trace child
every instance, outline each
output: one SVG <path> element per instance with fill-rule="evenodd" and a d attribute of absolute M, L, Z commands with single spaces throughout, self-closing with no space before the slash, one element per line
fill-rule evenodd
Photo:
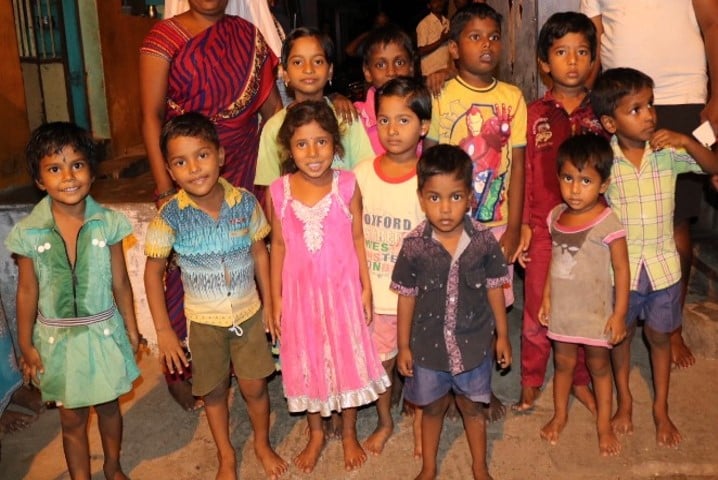
<path fill-rule="evenodd" d="M 375 102 L 376 90 L 392 79 L 399 76 L 413 76 L 414 51 L 411 39 L 405 32 L 395 25 L 389 25 L 370 31 L 362 46 L 363 56 L 363 71 L 365 80 L 370 86 L 367 92 L 365 101 L 354 103 L 371 143 L 375 155 L 382 155 L 386 150 L 380 141 L 377 124 Z"/>
<path fill-rule="evenodd" d="M 427 148 L 438 143 L 458 145 L 468 153 L 474 166 L 471 203 L 472 217 L 488 226 L 497 239 L 508 261 L 512 264 L 524 247 L 520 240 L 524 186 L 524 154 L 526 139 L 526 104 L 518 87 L 496 80 L 493 75 L 501 54 L 501 15 L 487 4 L 469 4 L 454 15 L 451 21 L 449 49 L 457 64 L 458 75 L 447 82 L 441 94 L 432 104 L 432 123 L 423 147 Z M 489 416 L 490 421 L 497 420 L 506 413 L 499 399 L 493 396 Z M 504 287 L 505 302 L 508 307 L 513 303 L 513 293 L 510 279 Z M 514 269 L 509 266 L 509 280 Z"/>
<path fill-rule="evenodd" d="M 203 399 L 209 424 L 218 452 L 219 464 L 217 478 L 236 478 L 236 458 L 229 434 L 228 394 L 230 362 L 238 379 L 239 388 L 245 400 L 254 435 L 254 449 L 268 477 L 276 478 L 286 470 L 287 465 L 274 451 L 269 442 L 269 401 L 266 377 L 273 373 L 274 366 L 266 339 L 263 322 L 274 338 L 271 320 L 272 305 L 269 290 L 269 259 L 264 240 L 270 229 L 255 197 L 246 190 L 234 187 L 220 176 L 220 169 L 224 162 L 224 153 L 212 122 L 201 114 L 187 113 L 170 120 L 163 128 L 160 143 L 169 174 L 180 188 L 179 192 L 162 206 L 157 216 L 148 227 L 145 248 L 146 255 L 145 282 L 148 302 L 157 333 L 160 356 L 170 373 L 181 372 L 189 364 L 178 339 L 171 327 L 164 298 L 162 281 L 168 256 L 175 249 L 185 291 L 185 313 L 188 320 L 188 345 L 192 355 L 193 375 L 192 394 Z M 264 303 L 263 310 L 257 287 Z"/>
<path fill-rule="evenodd" d="M 541 324 L 548 327 L 548 336 L 553 342 L 555 372 L 553 388 L 554 394 L 554 416 L 541 430 L 541 437 L 552 444 L 556 443 L 568 419 L 568 399 L 577 360 L 577 351 L 580 344 L 584 347 L 596 397 L 599 450 L 602 456 L 617 455 L 620 451 L 620 444 L 611 426 L 612 400 L 612 382 L 609 349 L 625 337 L 625 315 L 628 307 L 629 285 L 628 255 L 624 229 L 617 217 L 599 198 L 608 187 L 613 157 L 611 147 L 605 138 L 592 134 L 585 134 L 570 138 L 561 145 L 557 154 L 560 191 L 564 202 L 554 207 L 547 218 L 552 242 L 552 255 L 548 278 L 545 282 L 542 305 L 538 313 Z"/>
<path fill-rule="evenodd" d="M 321 100 L 331 103 L 323 94 L 325 85 L 330 82 L 333 74 L 334 46 L 331 40 L 324 34 L 313 28 L 299 27 L 291 32 L 284 41 L 281 60 L 285 84 L 293 91 L 295 102 L 301 102 L 307 100 Z M 280 176 L 280 169 L 282 158 L 281 147 L 277 140 L 277 135 L 287 113 L 286 107 L 271 117 L 265 124 L 261 134 L 255 184 L 267 186 Z M 342 133 L 341 140 L 344 154 L 335 156 L 333 167 L 350 170 L 361 161 L 374 157 L 371 144 L 361 123 L 356 121 L 352 123 L 342 122 Z M 267 209 L 268 216 L 272 213 Z"/>
<path fill-rule="evenodd" d="M 376 123 L 378 136 L 386 150 L 372 162 L 366 161 L 359 164 L 354 172 L 363 195 L 363 206 L 364 232 L 373 300 L 373 321 L 370 326 L 374 342 L 389 378 L 393 377 L 397 351 L 396 322 L 397 296 L 390 289 L 391 272 L 404 235 L 415 228 L 424 218 L 416 193 L 416 182 L 417 146 L 428 130 L 431 117 L 431 96 L 421 81 L 410 77 L 397 77 L 387 82 L 376 91 L 377 115 Z M 378 416 L 377 428 L 364 444 L 369 453 L 380 454 L 393 431 L 393 421 L 391 415 L 391 393 L 387 392 L 380 395 L 376 405 Z M 417 441 L 420 437 L 415 435 L 415 455 L 419 454 L 421 445 Z"/>
<path fill-rule="evenodd" d="M 595 26 L 585 15 L 573 12 L 561 12 L 551 16 L 542 27 L 538 40 L 538 57 L 541 71 L 550 77 L 552 87 L 543 97 L 529 104 L 528 109 L 525 186 L 522 233 L 524 245 L 529 245 L 528 250 L 519 257 L 519 261 L 525 268 L 524 295 L 524 308 L 521 339 L 521 399 L 512 407 L 515 412 L 531 412 L 543 386 L 551 345 L 537 316 L 541 303 L 544 284 L 551 259 L 551 240 L 546 219 L 552 208 L 561 203 L 561 195 L 555 167 L 557 150 L 564 140 L 576 134 L 591 133 L 603 135 L 604 131 L 590 105 L 586 83 L 596 56 L 597 41 Z M 579 347 L 572 392 L 595 414 L 595 400 L 588 386 L 590 379 L 585 363 L 583 348 Z"/>
<path fill-rule="evenodd" d="M 47 194 L 24 219 L 14 226 L 6 240 L 6 246 L 16 257 L 18 268 L 17 309 L 18 338 L 25 378 L 37 383 L 45 402 L 54 401 L 59 407 L 65 457 L 71 478 L 89 479 L 91 475 L 89 443 L 87 429 L 90 406 L 96 410 L 104 455 L 103 473 L 107 479 L 127 479 L 120 466 L 122 419 L 117 397 L 128 392 L 139 373 L 132 353 L 137 351 L 139 340 L 132 294 L 121 241 L 131 233 L 131 226 L 125 217 L 96 203 L 89 194 L 97 166 L 97 147 L 88 133 L 73 123 L 53 122 L 37 128 L 32 134 L 26 149 L 29 171 L 36 185 Z"/>
<path fill-rule="evenodd" d="M 629 433 L 633 430 L 632 417 L 632 398 L 629 387 L 630 359 L 630 345 L 637 317 L 642 314 L 645 318 L 644 333 L 649 344 L 654 390 L 653 416 L 656 427 L 656 440 L 660 446 L 677 447 L 682 436 L 668 415 L 668 396 L 671 360 L 669 336 L 682 323 L 680 302 L 681 274 L 679 259 L 673 238 L 674 195 L 676 175 L 685 171 L 718 173 L 718 157 L 690 136 L 663 129 L 656 130 L 656 114 L 653 108 L 653 80 L 638 70 L 627 68 L 608 69 L 598 78 L 590 95 L 592 105 L 603 126 L 613 137 L 611 141 L 614 157 L 611 173 L 612 180 L 606 192 L 607 201 L 626 228 L 630 269 L 630 294 L 627 321 L 628 337 L 613 349 L 612 357 L 617 393 L 617 410 L 612 420 L 614 429 L 619 433 Z"/>
<path fill-rule="evenodd" d="M 278 135 L 278 141 L 289 154 L 285 162 L 286 174 L 269 187 L 268 208 L 272 210 L 271 266 L 271 286 L 274 309 L 275 330 L 281 331 L 280 352 L 284 390 L 290 412 L 308 412 L 309 438 L 306 446 L 293 462 L 306 474 L 312 471 L 321 453 L 325 439 L 321 418 L 329 416 L 332 411 L 341 412 L 343 418 L 342 435 L 345 469 L 354 470 L 364 463 L 366 456 L 356 437 L 356 408 L 374 401 L 391 385 L 383 369 L 366 324 L 371 321 L 371 290 L 364 245 L 361 198 L 353 173 L 330 168 L 335 157 L 342 154 L 339 129 L 334 113 L 326 102 L 321 100 L 298 103 L 290 107 Z"/>
<path fill-rule="evenodd" d="M 417 166 L 419 200 L 427 219 L 405 237 L 392 276 L 392 289 L 398 293 L 398 371 L 407 377 L 403 394 L 410 402 L 423 407 L 422 430 L 422 469 L 416 479 L 434 479 L 437 474 L 437 453 L 444 415 L 450 403 L 449 391 L 453 391 L 463 419 L 472 459 L 474 479 L 490 479 L 486 462 L 486 427 L 483 404 L 490 402 L 491 357 L 492 343 L 496 333 L 496 355 L 501 368 L 508 368 L 511 363 L 511 349 L 502 287 L 508 276 L 505 258 L 490 230 L 467 216 L 471 198 L 472 162 L 466 153 L 456 146 L 439 145 L 424 152 Z"/>
<path fill-rule="evenodd" d="M 438 70 L 446 69 L 450 60 L 447 44 L 449 37 L 449 21 L 443 14 L 446 4 L 446 0 L 429 0 L 427 3 L 430 13 L 419 22 L 416 28 L 416 34 L 418 49 L 421 59 L 421 72 L 423 76 L 427 76 Z"/>

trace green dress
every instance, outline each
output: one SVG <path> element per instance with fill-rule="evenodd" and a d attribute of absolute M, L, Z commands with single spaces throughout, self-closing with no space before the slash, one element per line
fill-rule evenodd
<path fill-rule="evenodd" d="M 44 373 L 39 378 L 43 401 L 55 401 L 67 408 L 76 408 L 99 404 L 114 400 L 131 389 L 132 383 L 139 375 L 122 317 L 116 307 L 113 296 L 110 247 L 131 233 L 131 226 L 123 214 L 104 208 L 88 196 L 86 200 L 85 221 L 78 234 L 74 269 L 70 264 L 65 244 L 55 225 L 51 210 L 51 197 L 46 197 L 37 204 L 29 215 L 15 225 L 5 241 L 8 250 L 32 260 L 39 287 L 38 314 L 33 333 L 33 343 L 43 361 Z M 97 321 L 97 315 L 102 313 L 101 320 Z M 95 316 L 94 320 L 87 322 L 90 316 Z"/>

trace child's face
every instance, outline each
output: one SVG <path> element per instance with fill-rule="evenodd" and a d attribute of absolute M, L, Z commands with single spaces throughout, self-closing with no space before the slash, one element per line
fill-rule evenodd
<path fill-rule="evenodd" d="M 457 61 L 459 72 L 462 78 L 472 85 L 481 87 L 489 85 L 493 80 L 493 73 L 499 62 L 502 47 L 500 26 L 491 18 L 483 18 L 475 17 L 469 20 L 460 34 L 458 40 L 449 42 L 449 49 L 453 59 Z"/>
<path fill-rule="evenodd" d="M 167 169 L 172 179 L 198 203 L 202 203 L 202 199 L 206 198 L 221 187 L 218 183 L 221 167 L 224 163 L 224 149 L 216 147 L 213 143 L 200 137 L 188 136 L 177 136 L 167 141 Z"/>
<path fill-rule="evenodd" d="M 593 66 L 590 45 L 584 34 L 578 33 L 569 33 L 555 40 L 549 49 L 547 61 L 540 61 L 540 66 L 543 72 L 550 75 L 556 88 L 583 88 Z"/>
<path fill-rule="evenodd" d="M 83 202 L 85 198 L 90 192 L 90 188 L 94 180 L 89 163 L 84 154 L 77 151 L 71 146 L 64 146 L 59 153 L 48 154 L 39 161 L 38 172 L 39 177 L 36 181 L 38 188 L 47 192 L 54 202 L 68 206 L 75 206 Z"/>
<path fill-rule="evenodd" d="M 307 36 L 296 39 L 289 53 L 286 67 L 283 72 L 285 83 L 294 90 L 296 101 L 310 100 L 318 100 L 322 98 L 324 87 L 332 76 L 333 68 L 326 58 L 325 53 L 319 38 Z"/>
<path fill-rule="evenodd" d="M 559 171 L 558 176 L 561 194 L 563 199 L 573 214 L 581 214 L 586 213 L 598 205 L 599 201 L 599 196 L 605 192 L 609 184 L 608 180 L 604 181 L 596 169 L 590 165 L 585 165 L 583 169 L 579 171 L 577 167 L 570 161 L 564 161 Z"/>
<path fill-rule="evenodd" d="M 462 179 L 458 178 L 453 173 L 434 175 L 428 178 L 419 192 L 419 199 L 421 207 L 438 237 L 450 237 L 461 233 L 463 226 L 463 219 L 469 207 L 470 192 Z"/>
<path fill-rule="evenodd" d="M 379 104 L 379 109 L 377 113 L 377 128 L 380 141 L 389 154 L 397 160 L 403 157 L 416 159 L 416 147 L 421 138 L 428 130 L 430 121 L 421 121 L 417 115 L 407 105 L 406 98 L 394 95 L 381 97 Z"/>
<path fill-rule="evenodd" d="M 379 88 L 392 79 L 398 76 L 409 76 L 413 75 L 413 66 L 408 52 L 400 45 L 394 42 L 383 45 L 377 45 L 372 48 L 367 64 L 363 66 L 363 71 L 366 81 L 376 88 Z"/>
<path fill-rule="evenodd" d="M 649 87 L 645 87 L 629 94 L 620 99 L 612 115 L 602 116 L 601 121 L 604 127 L 609 133 L 617 135 L 622 146 L 640 148 L 651 138 L 655 131 L 657 118 L 653 105 L 653 90 Z"/>
<path fill-rule="evenodd" d="M 290 140 L 290 151 L 293 159 L 300 173 L 308 180 L 317 180 L 324 179 L 325 175 L 331 174 L 331 167 L 335 152 L 333 138 L 331 134 L 322 128 L 318 122 L 313 121 L 297 128 L 292 136 Z"/>

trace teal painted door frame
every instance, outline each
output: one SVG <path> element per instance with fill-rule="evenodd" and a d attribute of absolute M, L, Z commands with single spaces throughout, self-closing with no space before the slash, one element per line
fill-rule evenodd
<path fill-rule="evenodd" d="M 81 35 L 77 4 L 77 0 L 61 0 L 63 30 L 65 38 L 66 54 L 66 74 L 73 121 L 80 126 L 87 129 L 91 128 L 88 109 L 86 78 Z"/>

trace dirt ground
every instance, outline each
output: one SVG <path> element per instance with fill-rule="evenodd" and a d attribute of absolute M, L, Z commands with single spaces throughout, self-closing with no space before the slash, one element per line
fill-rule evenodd
<path fill-rule="evenodd" d="M 572 404 L 569 422 L 557 446 L 550 446 L 539 438 L 539 429 L 550 418 L 553 407 L 550 380 L 531 415 L 507 414 L 506 419 L 490 425 L 488 429 L 490 471 L 496 480 L 557 479 L 718 479 L 718 433 L 718 390 L 715 386 L 718 361 L 699 358 L 695 366 L 686 370 L 673 370 L 670 397 L 672 417 L 685 438 L 681 446 L 674 450 L 657 447 L 651 417 L 651 395 L 648 359 L 645 345 L 636 337 L 633 346 L 634 366 L 631 382 L 635 398 L 634 411 L 635 434 L 622 439 L 624 452 L 616 458 L 600 458 L 592 417 L 580 404 Z M 122 460 L 125 471 L 135 480 L 174 480 L 213 479 L 217 463 L 214 447 L 204 413 L 186 413 L 175 404 L 167 392 L 155 357 L 144 353 L 139 362 L 142 374 L 133 392 L 122 399 L 125 424 Z M 2 437 L 2 459 L 0 463 L 0 479 L 60 480 L 69 478 L 63 456 L 58 413 L 49 409 L 29 429 Z M 341 443 L 329 442 L 313 474 L 305 475 L 292 466 L 284 479 L 410 479 L 420 471 L 420 462 L 412 458 L 411 422 L 396 411 L 397 429 L 380 457 L 371 457 L 360 470 L 348 474 L 343 470 Z M 272 440 L 280 455 L 289 460 L 304 446 L 305 418 L 288 415 L 281 392 L 281 376 L 270 381 L 272 404 Z M 440 479 L 471 479 L 469 451 L 460 421 L 446 421 L 440 448 Z M 231 437 L 238 453 L 240 478 L 248 480 L 265 478 L 253 453 L 248 420 L 243 402 L 238 394 L 232 397 Z M 518 364 L 510 374 L 495 379 L 495 389 L 505 403 L 515 402 L 519 392 Z M 93 479 L 101 479 L 102 452 L 94 415 L 90 430 Z M 372 431 L 376 417 L 373 408 L 360 411 L 358 425 L 361 440 Z M 520 307 L 510 313 L 514 358 L 518 361 Z"/>

